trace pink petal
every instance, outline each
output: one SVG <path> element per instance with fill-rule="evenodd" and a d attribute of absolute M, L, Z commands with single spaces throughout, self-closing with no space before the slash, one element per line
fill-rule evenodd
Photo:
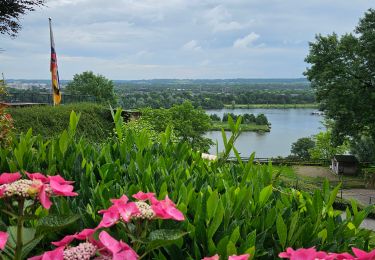
<path fill-rule="evenodd" d="M 137 192 L 139 193 L 133 195 L 132 197 L 134 198 L 142 201 L 147 200 L 152 200 L 150 199 L 155 198 L 155 193 L 150 193 L 152 192 L 145 193 L 141 191 Z"/>
<path fill-rule="evenodd" d="M 52 179 L 50 181 L 50 186 L 54 194 L 64 196 L 75 196 L 79 195 L 77 193 L 73 192 L 74 187 L 72 185 L 66 184 L 61 184 L 58 182 Z"/>
<path fill-rule="evenodd" d="M 121 217 L 124 222 L 129 222 L 132 216 L 136 214 L 140 213 L 138 208 L 136 204 L 134 202 L 130 202 L 123 206 L 119 206 L 118 209 L 119 212 Z"/>
<path fill-rule="evenodd" d="M 107 228 L 112 226 L 118 222 L 120 217 L 119 213 L 116 207 L 113 206 L 109 209 L 112 209 L 105 212 L 104 213 L 103 217 L 97 228 L 103 228 L 103 227 Z"/>
<path fill-rule="evenodd" d="M 179 221 L 181 221 L 185 219 L 184 215 L 176 208 L 174 203 L 166 196 L 165 200 L 158 201 L 156 200 L 152 200 L 152 204 L 151 207 L 153 211 L 154 211 L 156 216 L 162 219 L 173 219 Z"/>
<path fill-rule="evenodd" d="M 77 234 L 75 236 L 76 239 L 81 240 L 85 240 L 91 237 L 96 231 L 96 229 L 85 229 L 83 230 Z"/>
<path fill-rule="evenodd" d="M 14 173 L 4 173 L 0 175 L 0 185 L 3 184 L 8 184 L 16 181 L 20 179 L 21 178 L 21 174 L 18 172 Z"/>
<path fill-rule="evenodd" d="M 110 200 L 113 204 L 117 206 L 118 205 L 125 205 L 128 201 L 129 200 L 127 196 L 126 195 L 123 195 L 119 198 L 121 199 L 112 199 Z"/>
<path fill-rule="evenodd" d="M 75 182 L 73 181 L 68 181 L 64 179 L 64 178 L 59 175 L 56 175 L 52 176 L 48 176 L 48 180 L 50 181 L 53 180 L 59 183 L 60 184 L 64 185 L 68 184 L 72 184 Z"/>
<path fill-rule="evenodd" d="M 229 256 L 228 260 L 248 260 L 248 259 L 250 256 L 250 254 L 242 254 L 244 255 L 240 255 L 236 256 L 236 255 Z"/>
<path fill-rule="evenodd" d="M 48 183 L 49 180 L 48 179 L 46 176 L 40 173 L 31 173 L 25 172 L 29 179 L 34 180 L 39 180 L 44 183 Z"/>
<path fill-rule="evenodd" d="M 2 197 L 3 196 L 6 189 L 6 187 L 1 187 L 0 190 L 0 197 Z"/>
<path fill-rule="evenodd" d="M 42 186 L 39 193 L 39 199 L 41 203 L 44 208 L 49 209 L 51 207 L 52 203 L 49 198 L 48 194 L 46 192 L 46 187 L 47 186 L 43 185 Z"/>
<path fill-rule="evenodd" d="M 28 258 L 28 260 L 64 260 L 64 254 L 63 256 L 64 247 L 59 247 L 54 250 L 45 252 L 45 253 L 39 256 L 35 256 L 35 257 Z"/>
<path fill-rule="evenodd" d="M 0 249 L 3 250 L 4 250 L 6 244 L 8 239 L 8 235 L 9 237 L 8 233 L 4 232 L 1 232 L 0 230 Z"/>
<path fill-rule="evenodd" d="M 138 258 L 138 256 L 134 250 L 130 249 L 131 250 L 125 250 L 120 252 L 113 255 L 112 260 L 137 260 Z"/>
<path fill-rule="evenodd" d="M 115 254 L 121 251 L 121 244 L 115 239 L 109 235 L 106 231 L 102 231 L 99 235 L 99 240 L 102 242 L 106 249 L 107 249 L 113 254 Z"/>
<path fill-rule="evenodd" d="M 205 257 L 201 260 L 219 260 L 219 256 L 217 253 L 216 255 L 209 257 Z"/>
<path fill-rule="evenodd" d="M 69 235 L 65 236 L 62 240 L 54 242 L 51 243 L 54 245 L 60 247 L 62 246 L 65 247 L 69 244 L 75 239 L 76 235 L 76 234 L 72 235 Z"/>

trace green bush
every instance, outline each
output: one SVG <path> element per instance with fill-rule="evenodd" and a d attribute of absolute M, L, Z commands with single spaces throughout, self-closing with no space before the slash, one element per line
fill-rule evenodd
<path fill-rule="evenodd" d="M 100 142 L 105 140 L 113 130 L 113 121 L 110 112 L 109 107 L 104 106 L 93 103 L 77 103 L 79 104 L 74 104 L 55 106 L 38 106 L 15 108 L 8 108 L 8 112 L 13 116 L 15 131 L 18 135 L 22 132 L 26 133 L 30 127 L 33 129 L 33 133 L 37 135 L 41 135 L 46 138 L 56 137 L 67 127 L 71 110 L 81 114 L 80 121 L 77 128 L 77 137 L 84 137 L 95 142 Z"/>
<path fill-rule="evenodd" d="M 110 139 L 105 143 L 97 146 L 92 145 L 83 139 L 77 139 L 74 131 L 79 119 L 73 112 L 68 130 L 64 130 L 58 137 L 45 141 L 29 132 L 20 136 L 8 149 L 0 147 L 0 171 L 5 172 L 23 171 L 51 173 L 60 173 L 64 178 L 75 181 L 75 189 L 80 195 L 71 199 L 59 198 L 59 203 L 55 203 L 50 211 L 54 213 L 79 213 L 82 221 L 75 223 L 81 227 L 71 233 L 86 227 L 95 227 L 101 219 L 98 210 L 110 207 L 110 198 L 118 198 L 124 194 L 131 195 L 141 190 L 155 192 L 160 199 L 168 195 L 185 215 L 186 221 L 179 223 L 166 221 L 153 223 L 155 230 L 163 228 L 185 230 L 188 234 L 167 247 L 156 251 L 153 259 L 197 259 L 217 253 L 224 258 L 229 255 L 247 253 L 261 259 L 274 259 L 282 251 L 289 247 L 295 248 L 316 246 L 320 250 L 343 252 L 354 246 L 366 250 L 372 247 L 370 241 L 371 232 L 360 228 L 360 224 L 373 207 L 359 211 L 354 203 L 346 209 L 346 220 L 342 219 L 340 211 L 334 210 L 333 206 L 339 187 L 332 190 L 326 182 L 321 191 L 317 190 L 312 194 L 281 186 L 278 177 L 280 173 L 270 165 L 253 164 L 254 154 L 244 163 L 232 145 L 238 136 L 240 121 L 235 124 L 230 117 L 229 121 L 233 134 L 229 139 L 223 134 L 225 150 L 217 161 L 207 161 L 202 159 L 200 153 L 194 150 L 185 142 L 173 143 L 170 138 L 170 131 L 161 136 L 159 144 L 152 142 L 145 131 L 122 133 L 122 122 L 119 110 L 114 117 L 117 137 Z M 127 237 L 120 227 L 111 230 L 116 238 L 131 242 L 131 237 Z M 238 161 L 226 164 L 226 158 L 233 149 Z M 63 234 L 56 233 L 52 235 L 63 237 Z M 45 240 L 44 247 L 49 247 Z"/>

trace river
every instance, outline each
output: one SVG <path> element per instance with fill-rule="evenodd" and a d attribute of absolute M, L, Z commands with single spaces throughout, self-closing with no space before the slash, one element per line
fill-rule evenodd
<path fill-rule="evenodd" d="M 267 133 L 247 132 L 243 132 L 236 142 L 235 146 L 243 157 L 248 157 L 252 152 L 256 152 L 256 157 L 261 158 L 265 158 L 290 155 L 291 144 L 298 139 L 304 137 L 308 137 L 325 130 L 325 129 L 322 123 L 323 116 L 319 115 L 313 115 L 310 113 L 317 111 L 316 109 L 221 109 L 219 110 L 207 110 L 206 114 L 218 114 L 222 119 L 223 113 L 233 113 L 237 115 L 247 113 L 251 113 L 256 115 L 261 113 L 265 114 L 271 124 L 271 131 Z M 219 152 L 223 150 L 223 143 L 220 131 L 214 131 L 206 133 L 206 137 L 211 138 L 214 142 L 218 141 Z M 216 154 L 216 145 L 210 148 L 210 153 Z M 229 136 L 229 132 L 227 132 L 227 136 Z"/>

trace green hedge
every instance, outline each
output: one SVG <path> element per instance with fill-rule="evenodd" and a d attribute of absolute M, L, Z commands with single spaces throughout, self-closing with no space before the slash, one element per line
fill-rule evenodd
<path fill-rule="evenodd" d="M 84 137 L 91 141 L 100 142 L 105 140 L 109 136 L 113 129 L 113 120 L 109 108 L 105 106 L 92 103 L 78 103 L 76 104 L 62 105 L 54 107 L 52 106 L 38 106 L 14 108 L 7 108 L 14 120 L 14 125 L 16 130 L 16 134 L 20 134 L 22 132 L 27 132 L 29 128 L 33 128 L 33 133 L 37 135 L 41 135 L 45 138 L 57 137 L 63 130 L 67 128 L 71 111 L 74 111 L 81 114 L 80 120 L 77 129 L 77 137 Z"/>

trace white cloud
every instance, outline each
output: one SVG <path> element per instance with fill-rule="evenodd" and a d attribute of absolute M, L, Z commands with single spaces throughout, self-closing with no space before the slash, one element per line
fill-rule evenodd
<path fill-rule="evenodd" d="M 186 43 L 182 46 L 182 49 L 188 51 L 198 51 L 202 50 L 202 49 L 201 45 L 200 47 L 197 41 L 196 40 L 192 40 Z"/>
<path fill-rule="evenodd" d="M 236 48 L 248 48 L 254 46 L 253 44 L 260 36 L 257 34 L 253 32 L 242 38 L 237 39 L 233 44 L 233 47 Z"/>
<path fill-rule="evenodd" d="M 251 24 L 252 21 L 244 23 L 241 23 L 232 19 L 232 15 L 231 14 L 224 6 L 220 5 L 219 5 L 211 9 L 207 12 L 205 16 L 208 21 L 208 23 L 211 27 L 214 32 L 227 31 L 238 30 L 243 29 L 247 27 Z"/>

